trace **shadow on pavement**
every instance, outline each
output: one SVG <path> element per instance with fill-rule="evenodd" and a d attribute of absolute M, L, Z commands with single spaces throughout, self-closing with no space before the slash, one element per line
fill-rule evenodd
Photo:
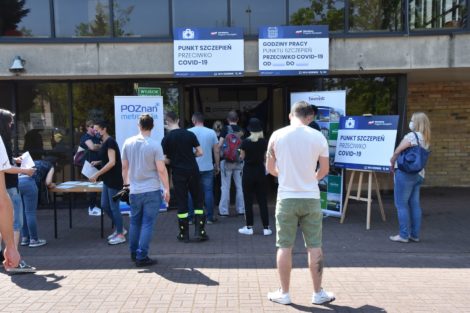
<path fill-rule="evenodd" d="M 24 274 L 19 274 L 11 275 L 11 281 L 19 287 L 25 289 L 35 291 L 41 290 L 42 291 L 48 291 L 60 288 L 62 286 L 58 283 L 62 280 L 66 278 L 66 276 L 58 276 L 54 274 L 39 275 L 39 274 L 26 273 Z"/>

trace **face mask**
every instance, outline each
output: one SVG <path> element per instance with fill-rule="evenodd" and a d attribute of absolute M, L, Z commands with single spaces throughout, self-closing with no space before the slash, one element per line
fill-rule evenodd
<path fill-rule="evenodd" d="M 415 122 L 411 121 L 409 123 L 409 129 L 413 131 L 414 131 L 415 125 L 414 127 L 414 123 Z"/>

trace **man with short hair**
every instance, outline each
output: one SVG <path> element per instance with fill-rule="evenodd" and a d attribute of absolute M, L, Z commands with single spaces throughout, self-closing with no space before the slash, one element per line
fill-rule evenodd
<path fill-rule="evenodd" d="M 190 193 L 194 204 L 194 214 L 196 238 L 200 241 L 208 240 L 205 225 L 206 220 L 204 212 L 202 196 L 200 185 L 200 176 L 196 158 L 203 155 L 203 151 L 195 134 L 185 129 L 179 128 L 179 117 L 173 112 L 166 113 L 165 121 L 169 131 L 162 141 L 163 150 L 172 171 L 172 179 L 178 208 L 177 217 L 178 215 L 179 233 L 176 238 L 182 242 L 189 242 L 189 223 L 188 200 L 188 193 Z"/>
<path fill-rule="evenodd" d="M 161 145 L 151 137 L 151 132 L 154 126 L 154 119 L 148 114 L 142 114 L 139 119 L 139 134 L 130 138 L 126 139 L 122 149 L 122 173 L 124 182 L 124 186 L 129 188 L 130 194 L 131 217 L 130 221 L 129 238 L 131 258 L 135 263 L 137 267 L 149 266 L 155 264 L 157 260 L 151 259 L 148 255 L 149 246 L 152 236 L 155 222 L 158 214 L 162 200 L 162 188 L 163 190 L 163 198 L 168 203 L 170 199 L 170 193 L 168 175 L 164 161 L 164 157 Z"/>
<path fill-rule="evenodd" d="M 314 292 L 312 296 L 312 304 L 322 304 L 333 301 L 335 299 L 333 294 L 325 291 L 321 288 L 323 269 L 322 236 L 322 215 L 318 182 L 329 172 L 329 155 L 327 139 L 320 133 L 307 126 L 312 121 L 313 111 L 310 105 L 303 100 L 294 104 L 289 115 L 290 125 L 275 131 L 269 141 L 267 153 L 267 169 L 272 175 L 277 176 L 279 182 L 276 209 L 276 222 L 277 234 L 276 238 L 277 254 L 277 266 L 281 284 L 281 288 L 276 291 L 268 293 L 268 300 L 282 304 L 291 304 L 289 291 L 292 262 L 292 248 L 294 244 L 298 225 L 300 224 L 308 254 L 309 269 L 313 283 Z M 321 167 L 316 170 L 318 160 Z"/>
<path fill-rule="evenodd" d="M 0 136 L 0 233 L 5 244 L 5 246 L 2 255 L 0 256 L 3 260 L 3 264 L 6 270 L 17 268 L 21 259 L 16 246 L 14 238 L 13 225 L 13 206 L 6 189 L 4 171 L 11 167 L 2 138 Z"/>
<path fill-rule="evenodd" d="M 219 216 L 229 216 L 230 196 L 231 180 L 233 175 L 233 177 L 236 189 L 236 197 L 235 202 L 236 210 L 239 215 L 243 215 L 245 212 L 244 200 L 242 184 L 242 176 L 243 162 L 239 161 L 233 162 L 222 158 L 220 167 L 221 173 L 221 197 L 219 205 Z M 224 127 L 220 135 L 219 144 L 219 149 L 224 150 L 224 143 L 227 144 L 225 138 L 230 134 L 236 134 L 240 139 L 243 135 L 243 131 L 239 125 L 238 127 L 238 114 L 234 111 L 230 111 L 227 116 L 228 125 Z"/>
<path fill-rule="evenodd" d="M 216 221 L 213 210 L 214 208 L 214 192 L 213 188 L 214 180 L 214 169 L 216 174 L 218 174 L 220 167 L 220 153 L 217 136 L 214 130 L 206 127 L 204 127 L 204 115 L 200 112 L 195 112 L 192 117 L 192 121 L 194 127 L 187 129 L 195 134 L 200 144 L 203 151 L 206 151 L 203 155 L 196 158 L 199 170 L 204 201 L 204 204 L 207 216 L 207 223 L 211 224 Z"/>

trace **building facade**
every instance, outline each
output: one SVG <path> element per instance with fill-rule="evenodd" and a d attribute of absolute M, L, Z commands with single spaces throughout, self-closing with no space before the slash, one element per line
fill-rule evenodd
<path fill-rule="evenodd" d="M 268 135 L 275 129 L 286 124 L 290 92 L 347 89 L 347 115 L 374 114 L 400 114 L 399 137 L 405 132 L 411 112 L 425 111 L 432 120 L 432 151 L 425 184 L 429 186 L 470 186 L 470 178 L 465 175 L 470 152 L 470 69 L 470 29 L 467 16 L 469 1 L 421 0 L 366 1 L 362 0 L 327 1 L 323 0 L 28 0 L 1 0 L 0 8 L 0 106 L 16 112 L 16 135 L 15 148 L 18 152 L 29 150 L 40 156 L 56 153 L 62 161 L 62 173 L 64 180 L 74 176 L 71 159 L 86 120 L 104 118 L 113 120 L 113 95 L 135 95 L 139 87 L 159 88 L 164 97 L 165 107 L 179 112 L 183 120 L 188 122 L 193 111 L 203 111 L 208 118 L 208 127 L 214 120 L 222 120 L 229 109 L 240 110 L 243 124 L 248 116 L 256 115 L 264 121 Z M 330 63 L 328 76 L 298 76 L 264 77 L 258 74 L 258 27 L 270 25 L 328 25 L 330 30 Z M 243 27 L 245 70 L 243 77 L 175 78 L 173 70 L 173 44 L 172 29 L 176 27 L 233 27 Z M 18 55 L 23 61 L 24 71 L 9 71 Z"/>

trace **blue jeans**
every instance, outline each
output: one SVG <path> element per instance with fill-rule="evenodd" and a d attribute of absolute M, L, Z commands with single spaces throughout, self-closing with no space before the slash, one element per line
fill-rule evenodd
<path fill-rule="evenodd" d="M 7 189 L 7 190 L 13 205 L 13 214 L 14 218 L 13 227 L 14 231 L 16 231 L 20 232 L 22 228 L 23 224 L 23 208 L 21 196 L 19 193 L 18 188 L 14 187 Z"/>
<path fill-rule="evenodd" d="M 137 194 L 130 194 L 130 201 L 131 211 L 129 237 L 130 247 L 130 252 L 136 254 L 136 260 L 144 260 L 148 255 L 148 251 L 153 232 L 154 225 L 159 211 L 162 200 L 161 190 L 155 191 Z"/>
<path fill-rule="evenodd" d="M 422 219 L 422 210 L 420 206 L 420 187 L 423 182 L 423 178 L 418 174 L 410 174 L 397 169 L 394 176 L 394 195 L 395 205 L 397 209 L 399 226 L 399 234 L 402 238 L 407 239 L 410 237 L 419 238 Z"/>
<path fill-rule="evenodd" d="M 223 160 L 220 165 L 221 169 L 221 197 L 219 205 L 219 214 L 224 215 L 229 215 L 230 199 L 230 194 L 232 175 L 235 184 L 236 190 L 236 197 L 235 202 L 236 210 L 238 214 L 244 214 L 245 210 L 244 199 L 243 195 L 242 182 L 242 177 L 243 163 L 233 163 L 227 162 Z"/>
<path fill-rule="evenodd" d="M 204 198 L 204 204 L 207 220 L 213 220 L 214 198 L 214 170 L 200 172 L 201 186 Z M 189 210 L 189 218 L 191 219 L 194 215 L 194 210 L 191 198 L 189 194 L 189 202 L 188 206 Z"/>
<path fill-rule="evenodd" d="M 101 197 L 101 207 L 104 211 L 111 219 L 116 228 L 117 234 L 123 234 L 123 221 L 119 206 L 119 201 L 115 201 L 111 198 L 120 190 L 108 187 L 105 183 L 103 186 Z"/>
<path fill-rule="evenodd" d="M 24 215 L 22 231 L 22 237 L 34 240 L 38 240 L 37 229 L 37 216 L 38 192 L 38 188 L 36 183 L 34 179 L 30 177 L 26 177 L 22 176 L 19 180 L 19 185 L 18 185 L 23 203 Z"/>

